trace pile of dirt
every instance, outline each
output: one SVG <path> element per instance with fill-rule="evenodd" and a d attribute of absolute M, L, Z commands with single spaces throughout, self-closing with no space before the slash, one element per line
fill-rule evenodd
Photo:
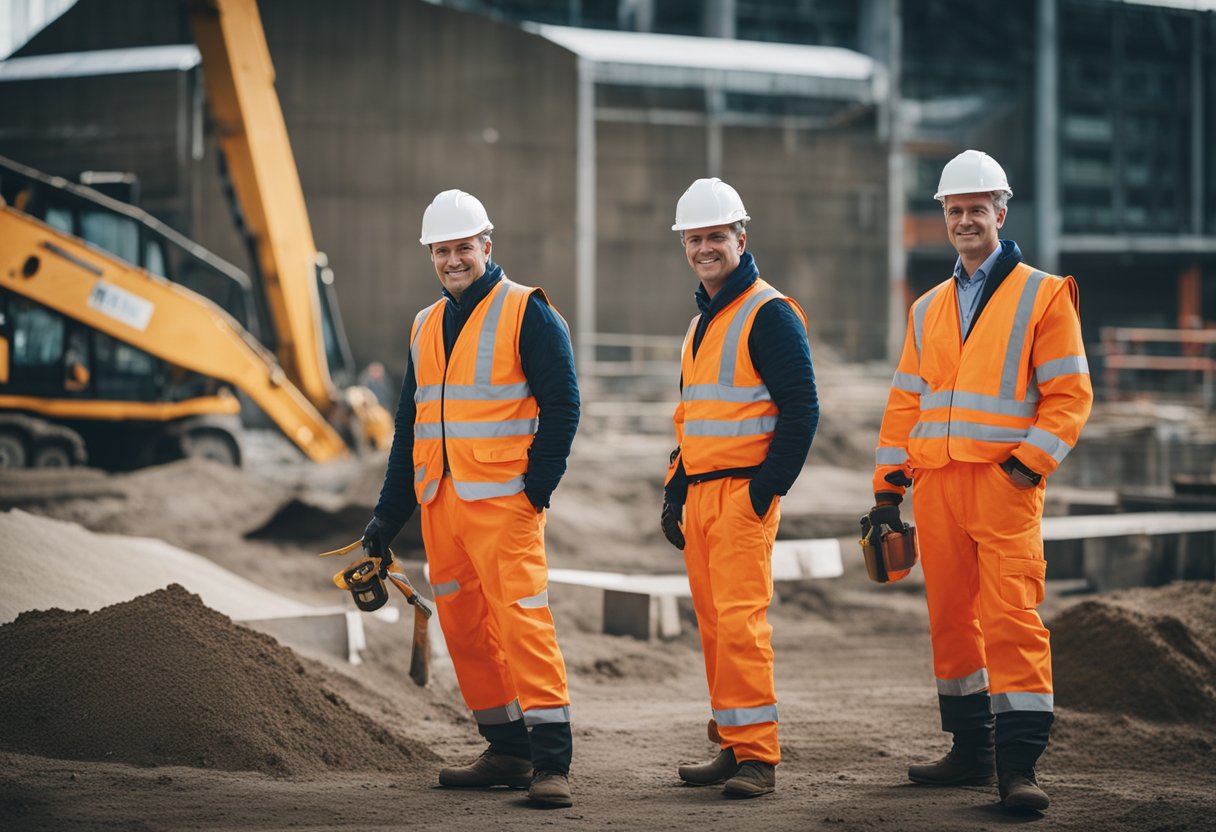
<path fill-rule="evenodd" d="M 1056 701 L 1059 705 L 1086 711 L 1115 713 L 1153 721 L 1206 724 L 1216 719 L 1216 584 L 1208 582 L 1181 582 L 1160 588 L 1142 588 L 1115 593 L 1071 607 L 1059 615 L 1051 626 Z"/>
<path fill-rule="evenodd" d="M 291 775 L 337 770 L 409 772 L 436 756 L 419 743 L 399 737 L 357 711 L 318 680 L 291 651 L 268 636 L 238 626 L 175 583 L 169 587 L 95 612 L 53 610 L 24 613 L 0 630 L 0 748 L 34 755 L 93 761 L 120 761 L 143 765 L 176 765 Z"/>

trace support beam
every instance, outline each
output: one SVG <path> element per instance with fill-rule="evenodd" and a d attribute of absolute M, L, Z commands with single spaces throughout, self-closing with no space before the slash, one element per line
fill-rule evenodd
<path fill-rule="evenodd" d="M 1192 16 L 1191 80 L 1191 169 L 1189 178 L 1192 184 L 1191 195 L 1191 232 L 1200 236 L 1204 231 L 1204 218 L 1206 181 L 1205 154 L 1209 151 L 1205 146 L 1205 77 L 1203 72 L 1204 56 L 1203 28 L 1206 22 L 1206 15 L 1197 13 Z"/>
<path fill-rule="evenodd" d="M 1036 110 L 1034 124 L 1035 189 L 1036 193 L 1035 224 L 1036 250 L 1030 258 L 1037 266 L 1052 274 L 1060 270 L 1060 208 L 1058 126 L 1058 32 L 1056 0 L 1038 0 L 1037 11 L 1035 98 Z"/>
<path fill-rule="evenodd" d="M 580 58 L 578 62 L 576 176 L 576 296 L 575 335 L 577 367 L 582 378 L 589 380 L 595 357 L 596 301 L 596 136 L 594 66 L 586 59 Z"/>

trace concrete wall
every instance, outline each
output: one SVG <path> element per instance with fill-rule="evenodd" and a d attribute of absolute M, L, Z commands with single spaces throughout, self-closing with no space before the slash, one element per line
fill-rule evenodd
<path fill-rule="evenodd" d="M 869 123 L 855 129 L 831 131 L 739 127 L 724 130 L 722 177 L 737 188 L 752 217 L 747 242 L 765 278 L 802 304 L 810 316 L 812 339 L 834 346 L 850 359 L 875 359 L 884 355 L 885 327 L 879 313 L 886 303 L 886 152 Z M 701 127 L 600 123 L 597 130 L 598 160 L 598 320 L 602 331 L 682 335 L 696 310 L 692 295 L 698 285 L 685 259 L 676 234 L 670 230 L 678 198 L 694 179 L 707 175 L 705 130 Z"/>

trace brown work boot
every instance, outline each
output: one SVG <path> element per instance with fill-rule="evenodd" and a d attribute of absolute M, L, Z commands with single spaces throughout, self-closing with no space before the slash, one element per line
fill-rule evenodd
<path fill-rule="evenodd" d="M 723 791 L 726 796 L 740 798 L 750 798 L 772 793 L 775 789 L 775 765 L 755 760 L 747 760 L 740 765 L 736 774 L 725 782 Z"/>
<path fill-rule="evenodd" d="M 739 766 L 736 762 L 733 749 L 729 747 L 721 750 L 714 760 L 703 764 L 678 766 L 678 775 L 682 781 L 688 784 L 700 786 L 721 784 L 737 773 Z"/>
<path fill-rule="evenodd" d="M 572 806 L 572 795 L 567 775 L 563 773 L 550 771 L 540 771 L 532 778 L 528 793 L 529 799 L 535 803 L 550 807 L 567 807 Z"/>
<path fill-rule="evenodd" d="M 471 765 L 442 768 L 439 774 L 439 782 L 441 786 L 449 787 L 480 788 L 499 786 L 506 786 L 512 788 L 528 788 L 532 780 L 532 768 L 530 760 L 494 752 L 487 748 Z"/>
<path fill-rule="evenodd" d="M 988 729 L 975 732 L 959 732 L 954 735 L 953 745 L 949 753 L 933 762 L 910 765 L 908 769 L 908 778 L 917 784 L 940 786 L 975 785 L 991 785 L 995 779 L 995 759 L 992 735 Z"/>
<path fill-rule="evenodd" d="M 1048 808 L 1050 801 L 1045 792 L 1038 786 L 1034 770 L 1025 771 L 1002 771 L 999 778 L 999 791 L 1002 803 L 1008 809 L 1042 811 Z"/>

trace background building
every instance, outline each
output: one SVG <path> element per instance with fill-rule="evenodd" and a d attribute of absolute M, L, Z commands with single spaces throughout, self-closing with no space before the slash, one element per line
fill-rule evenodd
<path fill-rule="evenodd" d="M 1091 359 L 1101 368 L 1100 329 L 1111 325 L 1204 328 L 1216 319 L 1216 124 L 1216 3 L 1157 0 L 1025 0 L 978 7 L 963 0 L 799 0 L 399 0 L 264 0 L 261 5 L 278 85 L 318 244 L 329 253 L 358 362 L 380 359 L 398 371 L 410 312 L 436 296 L 434 276 L 412 241 L 422 209 L 436 191 L 456 185 L 478 193 L 498 221 L 497 254 L 515 279 L 544 285 L 574 326 L 582 360 L 677 332 L 691 311 L 689 275 L 668 226 L 676 197 L 697 176 L 719 175 L 738 186 L 755 220 L 749 234 L 763 272 L 809 308 L 815 339 L 852 361 L 883 358 L 899 346 L 907 303 L 947 274 L 953 257 L 932 192 L 944 161 L 969 146 L 988 150 L 1006 166 L 1015 194 L 1005 232 L 1037 266 L 1078 276 Z M 134 171 L 145 208 L 243 267 L 249 262 L 226 207 L 187 19 L 179 3 L 81 0 L 0 66 L 0 154 L 69 178 L 87 170 Z"/>

